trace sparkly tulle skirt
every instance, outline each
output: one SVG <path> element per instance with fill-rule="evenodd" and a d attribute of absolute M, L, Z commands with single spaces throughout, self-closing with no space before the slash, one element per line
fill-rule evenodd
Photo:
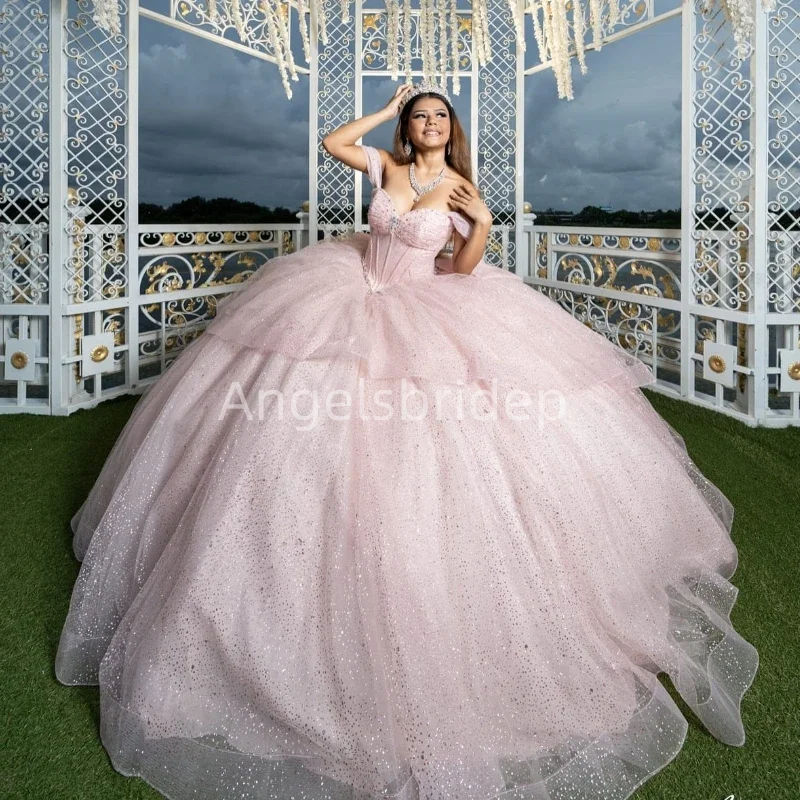
<path fill-rule="evenodd" d="M 273 260 L 220 308 L 218 316 L 141 398 L 90 494 L 72 520 L 75 552 L 82 564 L 58 651 L 56 673 L 64 684 L 100 684 L 102 740 L 118 772 L 141 776 L 168 798 L 512 800 L 622 800 L 679 753 L 689 724 L 656 675 L 663 672 L 712 736 L 733 746 L 745 743 L 739 703 L 757 671 L 758 653 L 731 626 L 737 552 L 730 536 L 733 510 L 726 497 L 697 470 L 677 433 L 656 414 L 639 388 L 653 381 L 649 368 L 593 332 L 515 276 L 482 263 L 472 276 L 448 274 L 372 293 L 361 271 L 364 242 L 357 236 Z"/>

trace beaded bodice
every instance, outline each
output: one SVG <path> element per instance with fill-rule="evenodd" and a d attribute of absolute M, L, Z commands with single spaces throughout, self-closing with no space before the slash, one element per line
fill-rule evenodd
<path fill-rule="evenodd" d="M 370 239 L 362 261 L 366 280 L 372 291 L 379 291 L 389 285 L 410 280 L 429 279 L 434 273 L 436 256 L 448 241 L 455 226 L 466 239 L 472 226 L 464 216 L 455 211 L 445 212 L 428 208 L 413 209 L 403 214 L 398 214 L 391 197 L 381 186 L 381 157 L 373 147 L 362 145 L 367 157 L 369 177 L 374 186 L 368 213 L 370 229 Z"/>

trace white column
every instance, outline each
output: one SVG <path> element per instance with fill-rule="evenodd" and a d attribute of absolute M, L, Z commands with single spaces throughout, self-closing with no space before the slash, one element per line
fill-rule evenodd
<path fill-rule="evenodd" d="M 126 368 L 126 384 L 133 389 L 137 386 L 139 378 L 139 312 L 140 296 L 138 250 L 139 226 L 139 101 L 139 0 L 128 0 L 128 68 L 126 77 L 128 101 L 128 122 L 125 135 L 127 166 L 127 175 L 125 196 L 127 212 L 126 257 L 128 272 L 128 294 L 129 298 L 125 337 L 128 348 Z"/>
<path fill-rule="evenodd" d="M 681 366 L 680 395 L 685 398 L 693 394 L 694 378 L 694 367 L 692 357 L 694 350 L 694 324 L 689 309 L 693 299 L 692 279 L 695 242 L 693 237 L 694 215 L 692 211 L 696 196 L 693 179 L 694 167 L 694 153 L 696 134 L 694 126 L 694 97 L 696 86 L 693 45 L 696 32 L 695 0 L 686 0 L 682 6 L 682 86 L 681 121 L 682 129 L 681 152 L 681 272 L 680 284 L 681 290 L 680 322 Z"/>
<path fill-rule="evenodd" d="M 317 243 L 318 218 L 317 204 L 318 139 L 319 135 L 318 96 L 318 40 L 316 4 L 310 4 L 308 23 L 309 29 L 310 70 L 309 77 L 309 189 L 308 199 L 309 205 L 307 220 L 307 246 Z"/>
<path fill-rule="evenodd" d="M 515 43 L 516 63 L 516 133 L 515 212 L 516 273 L 527 279 L 536 273 L 531 264 L 528 245 L 528 236 L 525 230 L 525 219 L 523 207 L 524 202 L 525 130 L 525 56 L 520 46 Z"/>
<path fill-rule="evenodd" d="M 68 334 L 68 321 L 64 316 L 65 297 L 64 290 L 65 264 L 70 252 L 66 233 L 67 217 L 66 205 L 68 186 L 66 171 L 65 143 L 67 138 L 66 101 L 66 86 L 67 66 L 64 45 L 64 26 L 67 16 L 67 0 L 52 0 L 50 16 L 50 106 L 49 129 L 50 143 L 49 202 L 50 248 L 49 385 L 51 415 L 67 415 L 70 367 L 62 365 L 65 349 L 71 340 Z"/>
<path fill-rule="evenodd" d="M 768 119 L 768 91 L 767 13 L 761 3 L 756 3 L 755 22 L 751 60 L 754 111 L 751 121 L 753 147 L 752 160 L 752 231 L 750 260 L 753 270 L 753 293 L 754 329 L 748 343 L 748 364 L 754 369 L 749 410 L 758 425 L 765 423 L 768 411 L 768 394 L 769 334 L 767 322 L 767 311 L 768 279 L 767 275 L 768 245 L 767 237 L 769 220 L 768 203 L 767 151 L 769 138 Z"/>

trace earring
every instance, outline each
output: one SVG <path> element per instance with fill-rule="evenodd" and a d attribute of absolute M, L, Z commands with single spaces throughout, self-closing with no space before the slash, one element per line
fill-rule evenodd
<path fill-rule="evenodd" d="M 403 149 L 405 154 L 410 157 L 412 151 L 412 147 L 409 141 L 406 141 L 406 142 Z"/>
<path fill-rule="evenodd" d="M 451 146 L 449 140 L 446 147 L 446 154 L 449 158 L 451 151 Z"/>

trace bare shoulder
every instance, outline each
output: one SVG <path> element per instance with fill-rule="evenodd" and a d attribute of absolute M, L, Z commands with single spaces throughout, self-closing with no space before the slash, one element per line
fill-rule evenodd
<path fill-rule="evenodd" d="M 471 181 L 468 180 L 461 175 L 451 167 L 449 167 L 444 177 L 448 181 L 454 186 L 464 184 L 472 187 L 477 192 L 478 190 Z"/>

